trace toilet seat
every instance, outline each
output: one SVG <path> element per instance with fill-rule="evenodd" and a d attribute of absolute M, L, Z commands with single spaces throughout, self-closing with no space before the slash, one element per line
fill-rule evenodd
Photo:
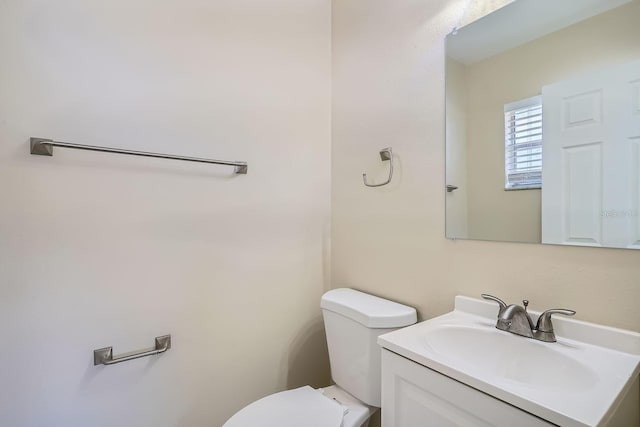
<path fill-rule="evenodd" d="M 344 413 L 344 407 L 335 401 L 325 396 L 320 392 L 308 386 L 298 388 L 273 394 L 252 403 L 238 412 L 225 423 L 223 427 L 264 427 L 268 426 L 289 427 L 341 427 Z"/>

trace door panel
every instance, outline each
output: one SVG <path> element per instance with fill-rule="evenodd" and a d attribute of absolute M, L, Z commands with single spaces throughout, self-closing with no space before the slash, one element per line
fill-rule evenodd
<path fill-rule="evenodd" d="M 639 163 L 634 155 L 640 136 L 640 60 L 627 63 L 543 87 L 543 135 L 542 243 L 633 248 L 640 249 L 638 186 L 638 173 Z"/>
<path fill-rule="evenodd" d="M 562 153 L 564 159 L 563 172 L 563 181 L 565 186 L 562 190 L 565 195 L 564 205 L 561 209 L 563 217 L 565 235 L 563 239 L 564 243 L 600 245 L 602 232 L 602 146 L 601 142 L 565 148 Z"/>

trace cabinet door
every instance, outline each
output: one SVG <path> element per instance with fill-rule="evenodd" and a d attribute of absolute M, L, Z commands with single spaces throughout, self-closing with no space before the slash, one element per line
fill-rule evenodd
<path fill-rule="evenodd" d="M 545 427 L 554 425 L 430 369 L 383 349 L 382 362 L 382 427 L 488 427 L 492 426 Z"/>

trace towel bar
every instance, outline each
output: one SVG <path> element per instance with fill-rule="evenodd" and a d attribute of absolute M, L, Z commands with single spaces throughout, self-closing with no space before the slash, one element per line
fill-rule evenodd
<path fill-rule="evenodd" d="M 171 348 L 171 335 L 163 335 L 155 338 L 155 348 L 122 354 L 118 356 L 113 356 L 113 349 L 111 346 L 94 350 L 94 366 L 101 365 L 110 365 L 143 357 L 164 353 Z"/>
<path fill-rule="evenodd" d="M 38 155 L 53 156 L 53 147 L 59 147 L 111 153 L 133 155 L 138 156 L 178 160 L 231 166 L 235 167 L 234 172 L 237 174 L 247 174 L 248 166 L 246 162 L 232 161 L 226 161 L 192 157 L 147 152 L 105 147 L 77 144 L 59 141 L 55 141 L 50 139 L 30 137 L 30 153 L 33 155 Z"/>

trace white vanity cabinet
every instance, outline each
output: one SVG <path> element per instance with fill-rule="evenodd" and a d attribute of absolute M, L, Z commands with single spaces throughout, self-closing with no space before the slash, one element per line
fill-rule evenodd
<path fill-rule="evenodd" d="M 382 427 L 473 427 L 506 426 L 531 427 L 556 426 L 537 417 L 426 367 L 398 355 L 386 349 L 382 349 Z"/>
<path fill-rule="evenodd" d="M 452 312 L 378 336 L 378 343 L 382 348 L 382 411 L 383 427 L 517 427 L 540 426 L 585 427 L 640 427 L 640 333 L 561 317 L 553 320 L 557 342 L 543 342 L 496 329 L 496 304 L 458 295 Z M 531 310 L 533 317 L 541 314 Z"/>

